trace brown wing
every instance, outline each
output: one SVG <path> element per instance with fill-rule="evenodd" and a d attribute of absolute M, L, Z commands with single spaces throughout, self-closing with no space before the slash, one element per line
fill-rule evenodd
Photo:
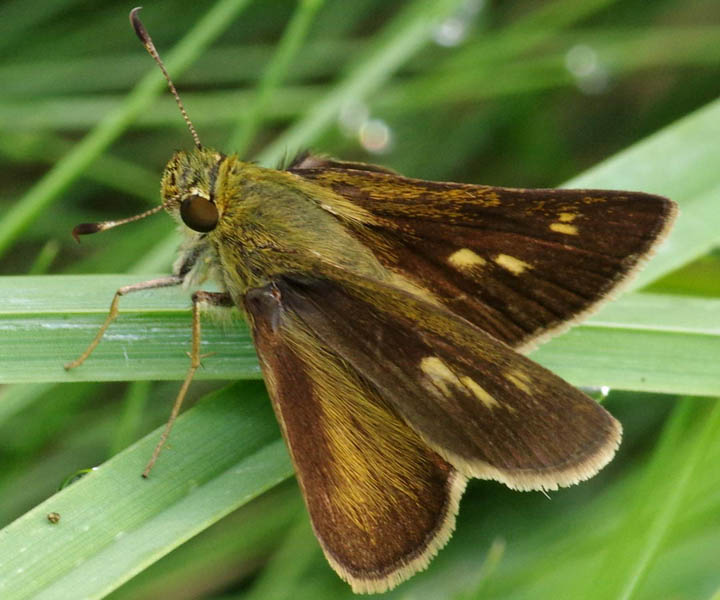
<path fill-rule="evenodd" d="M 374 251 L 382 263 L 430 292 L 452 311 L 514 347 L 525 350 L 583 317 L 631 276 L 669 229 L 676 211 L 674 203 L 664 198 L 635 192 L 587 190 L 517 189 L 423 181 L 331 162 L 305 160 L 290 171 L 332 190 L 370 212 L 375 220 L 355 229 L 355 234 Z"/>
<path fill-rule="evenodd" d="M 515 489 L 554 489 L 591 477 L 611 459 L 619 443 L 622 428 L 610 414 L 590 398 L 555 375 L 455 315 L 431 305 L 403 291 L 358 279 L 342 283 L 285 276 L 274 282 L 278 301 L 285 313 L 299 318 L 315 346 L 325 347 L 331 355 L 340 357 L 432 448 L 466 476 L 498 480 Z"/>
<path fill-rule="evenodd" d="M 329 348 L 320 345 L 317 336 L 305 327 L 273 286 L 248 292 L 245 300 L 261 365 L 272 401 L 292 457 L 315 532 L 331 565 L 358 592 L 381 592 L 393 587 L 424 567 L 450 537 L 466 479 L 426 445 L 393 411 L 366 380 Z"/>

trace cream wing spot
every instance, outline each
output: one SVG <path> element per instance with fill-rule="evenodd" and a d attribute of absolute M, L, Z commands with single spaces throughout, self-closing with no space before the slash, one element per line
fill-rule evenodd
<path fill-rule="evenodd" d="M 550 230 L 560 233 L 568 235 L 578 235 L 578 230 L 576 226 L 566 223 L 552 223 L 549 227 Z"/>
<path fill-rule="evenodd" d="M 500 406 L 500 403 L 482 387 L 469 377 L 465 376 L 460 378 L 461 383 L 467 388 L 489 409 Z"/>
<path fill-rule="evenodd" d="M 558 218 L 559 222 L 564 223 L 569 223 L 573 222 L 578 215 L 576 213 L 566 212 L 562 212 L 558 214 Z"/>
<path fill-rule="evenodd" d="M 531 394 L 531 390 L 528 385 L 526 376 L 522 373 L 518 371 L 513 371 L 504 374 L 505 378 L 509 381 L 519 389 L 527 394 Z"/>
<path fill-rule="evenodd" d="M 447 262 L 455 268 L 461 271 L 467 271 L 486 264 L 486 260 L 468 248 L 463 248 L 456 251 L 448 257 Z"/>
<path fill-rule="evenodd" d="M 493 259 L 497 264 L 507 270 L 516 275 L 520 275 L 528 269 L 532 269 L 531 265 L 515 257 L 505 254 L 499 254 Z"/>
<path fill-rule="evenodd" d="M 446 394 L 449 392 L 449 384 L 457 386 L 462 385 L 457 377 L 443 361 L 438 357 L 426 357 L 421 360 L 420 367 L 423 372 L 429 377 L 432 382 L 436 385 Z"/>
<path fill-rule="evenodd" d="M 490 394 L 469 376 L 462 375 L 459 377 L 438 357 L 426 357 L 421 360 L 420 366 L 421 370 L 425 373 L 435 386 L 441 390 L 444 394 L 448 394 L 451 386 L 459 389 L 468 391 L 478 399 L 486 408 L 491 409 L 500 406 L 500 403 Z"/>

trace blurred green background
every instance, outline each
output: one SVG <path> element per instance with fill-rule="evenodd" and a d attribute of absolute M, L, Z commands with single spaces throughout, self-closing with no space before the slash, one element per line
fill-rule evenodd
<path fill-rule="evenodd" d="M 274 166 L 306 147 L 347 159 L 376 162 L 415 177 L 521 187 L 585 186 L 629 188 L 668 195 L 680 203 L 682 215 L 675 232 L 640 280 L 649 286 L 612 304 L 592 322 L 543 347 L 535 358 L 599 396 L 625 426 L 624 443 L 616 460 L 591 482 L 550 494 L 512 492 L 493 482 L 472 481 L 463 500 L 456 535 L 427 570 L 387 596 L 395 598 L 678 598 L 720 598 L 720 361 L 720 4 L 715 0 L 398 1 L 356 0 L 182 2 L 156 0 L 141 15 L 173 77 L 204 144 Z M 118 284 L 169 271 L 176 242 L 169 219 L 159 216 L 75 244 L 68 232 L 79 222 L 126 217 L 158 203 L 161 169 L 175 149 L 191 147 L 191 139 L 156 69 L 127 24 L 128 4 L 87 0 L 13 0 L 0 3 L 0 381 L 0 526 L 0 559 L 0 598 L 22 598 L 344 598 L 352 594 L 328 567 L 311 533 L 243 326 L 207 325 L 207 360 L 170 445 L 148 483 L 138 479 L 158 434 L 131 445 L 163 423 L 187 365 L 189 302 L 181 292 L 128 301 L 112 337 L 82 369 L 66 374 L 61 367 L 87 344 Z M 114 455 L 115 459 L 40 505 L 78 470 L 99 465 Z M 44 516 L 57 509 L 62 519 L 52 526 Z"/>

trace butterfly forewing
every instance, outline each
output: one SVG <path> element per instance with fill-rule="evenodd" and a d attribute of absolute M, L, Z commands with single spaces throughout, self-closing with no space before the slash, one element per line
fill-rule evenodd
<path fill-rule="evenodd" d="M 330 189 L 371 213 L 374 219 L 353 229 L 355 235 L 374 252 L 385 266 L 409 279 L 455 313 L 516 348 L 526 348 L 584 316 L 631 275 L 673 223 L 674 204 L 662 197 L 632 192 L 546 189 L 529 190 L 424 181 L 356 168 L 340 168 L 334 162 L 321 169 L 306 160 L 290 171 Z"/>
<path fill-rule="evenodd" d="M 251 320 L 256 347 L 273 405 L 287 441 L 315 532 L 331 565 L 358 592 L 380 592 L 394 586 L 425 566 L 452 533 L 460 497 L 465 485 L 465 478 L 423 442 L 419 436 L 399 418 L 368 381 L 332 350 L 322 345 L 316 333 L 306 326 L 273 285 L 250 291 L 245 298 L 245 307 Z"/>

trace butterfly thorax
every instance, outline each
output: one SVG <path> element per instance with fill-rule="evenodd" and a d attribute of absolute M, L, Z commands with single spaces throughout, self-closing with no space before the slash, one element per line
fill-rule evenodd
<path fill-rule="evenodd" d="M 322 274 L 337 269 L 373 279 L 388 280 L 392 277 L 369 249 L 354 237 L 348 222 L 369 222 L 373 217 L 328 188 L 302 179 L 292 173 L 265 168 L 240 161 L 235 155 L 225 156 L 209 148 L 176 153 L 165 168 L 162 191 L 166 209 L 180 223 L 185 234 L 184 255 L 179 262 L 190 259 L 197 274 L 193 277 L 196 281 L 208 276 L 215 278 L 238 301 L 248 289 L 264 286 L 279 274 L 290 273 Z M 203 197 L 213 203 L 218 213 L 217 225 L 206 233 L 195 232 L 183 223 L 180 215 L 182 202 L 191 195 Z"/>

